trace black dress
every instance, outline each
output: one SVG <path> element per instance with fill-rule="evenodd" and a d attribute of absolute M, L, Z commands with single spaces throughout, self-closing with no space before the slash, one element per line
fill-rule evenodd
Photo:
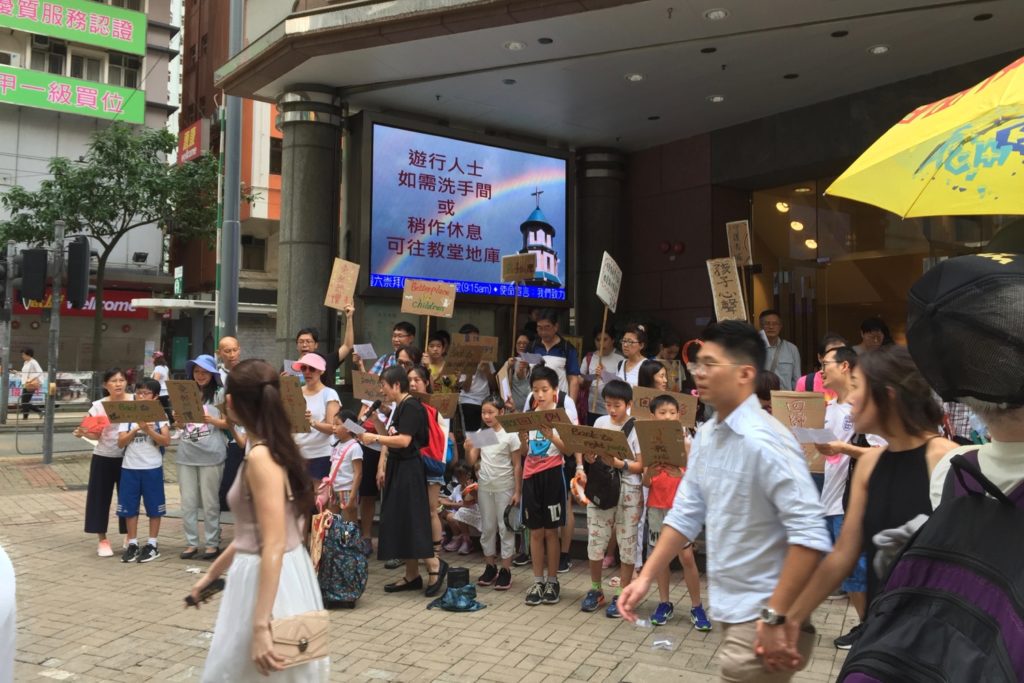
<path fill-rule="evenodd" d="M 382 560 L 395 559 L 407 560 L 429 558 L 434 556 L 430 514 L 425 472 L 420 450 L 429 441 L 426 411 L 416 398 L 408 397 L 396 407 L 388 435 L 410 435 L 412 439 L 409 446 L 403 449 L 389 448 L 384 487 L 381 496 L 381 512 L 379 529 L 378 558 Z"/>
<path fill-rule="evenodd" d="M 896 451 L 886 450 L 879 458 L 869 478 L 866 504 L 863 523 L 863 548 L 867 555 L 867 599 L 869 604 L 882 588 L 883 577 L 878 577 L 872 567 L 876 549 L 872 537 L 881 531 L 901 526 L 920 514 L 931 515 L 930 482 L 926 454 L 928 447 L 927 443 L 908 451 Z"/>

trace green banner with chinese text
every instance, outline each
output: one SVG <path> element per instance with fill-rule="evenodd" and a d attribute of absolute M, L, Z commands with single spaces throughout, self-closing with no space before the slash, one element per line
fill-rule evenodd
<path fill-rule="evenodd" d="M 0 65 L 0 104 L 10 104 L 138 124 L 144 123 L 145 107 L 145 93 L 139 90 L 53 75 L 49 73 L 10 67 Z"/>
<path fill-rule="evenodd" d="M 144 55 L 146 50 L 146 38 L 147 20 L 144 13 L 86 0 L 0 0 L 0 27 L 66 40 L 131 54 Z"/>

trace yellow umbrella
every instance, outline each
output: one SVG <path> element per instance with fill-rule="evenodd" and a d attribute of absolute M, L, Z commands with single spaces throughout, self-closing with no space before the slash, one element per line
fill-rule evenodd
<path fill-rule="evenodd" d="M 826 194 L 840 196 L 879 206 L 903 217 L 945 215 L 1000 214 L 1024 214 L 1024 61 L 1022 57 L 971 88 L 914 110 L 882 136 L 826 190 Z"/>

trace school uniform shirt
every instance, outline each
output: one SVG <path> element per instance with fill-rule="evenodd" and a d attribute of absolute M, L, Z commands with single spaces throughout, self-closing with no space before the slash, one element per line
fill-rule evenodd
<path fill-rule="evenodd" d="M 459 401 L 460 404 L 474 405 L 481 405 L 491 392 L 490 385 L 486 375 L 482 370 L 478 369 L 472 379 L 469 390 L 460 392 Z M 492 364 L 487 363 L 492 374 L 496 371 Z M 460 382 L 465 382 L 465 376 L 460 377 Z"/>
<path fill-rule="evenodd" d="M 624 381 L 632 387 L 638 386 L 639 379 L 638 378 L 639 368 L 645 363 L 643 358 L 631 368 L 627 369 L 628 360 L 623 359 L 620 364 L 616 366 L 615 372 L 618 379 Z"/>
<path fill-rule="evenodd" d="M 820 499 L 826 515 L 831 516 L 844 514 L 843 499 L 849 468 L 849 455 L 826 456 L 824 467 L 824 482 Z M 855 433 L 852 416 L 852 405 L 834 400 L 826 405 L 825 428 L 836 434 L 836 439 L 848 444 L 853 440 Z M 887 442 L 879 436 L 865 435 L 870 446 L 884 446 Z"/>
<path fill-rule="evenodd" d="M 544 365 L 554 370 L 559 378 L 559 390 L 568 392 L 569 387 L 567 377 L 572 376 L 580 376 L 579 358 L 575 347 L 560 336 L 558 341 L 551 349 L 546 348 L 542 340 L 537 338 L 526 352 L 542 355 L 544 361 Z"/>
<path fill-rule="evenodd" d="M 312 459 L 330 456 L 332 436 L 310 427 L 307 432 L 294 434 L 294 439 L 305 459 Z M 309 395 L 303 392 L 307 408 L 310 412 L 314 421 L 325 422 L 327 406 L 329 402 L 337 402 L 340 406 L 340 400 L 336 391 L 325 386 L 317 394 Z"/>
<path fill-rule="evenodd" d="M 682 476 L 675 477 L 664 471 L 659 471 L 651 480 L 651 484 L 647 501 L 647 507 L 652 509 L 669 510 L 672 508 L 673 502 L 679 486 L 682 481 Z"/>
<path fill-rule="evenodd" d="M 162 467 L 163 457 L 159 447 L 148 434 L 140 430 L 124 449 L 122 468 L 132 470 L 148 470 Z M 121 433 L 125 433 L 138 426 L 136 423 L 121 423 L 118 430 Z M 165 423 L 159 422 L 154 424 L 154 429 L 158 432 Z"/>
<path fill-rule="evenodd" d="M 518 435 L 502 430 L 494 430 L 498 439 L 498 444 L 481 448 L 479 469 L 477 477 L 479 485 L 479 490 L 490 492 L 503 492 L 515 489 L 514 470 L 512 454 L 522 446 Z"/>
<path fill-rule="evenodd" d="M 581 366 L 581 375 L 596 375 L 596 368 L 600 365 L 608 372 L 616 372 L 620 362 L 625 360 L 623 356 L 614 351 L 608 355 L 599 357 L 596 353 L 585 358 Z M 598 378 L 599 382 L 592 383 L 590 388 L 591 398 L 588 407 L 594 407 L 590 412 L 601 415 L 607 414 L 607 409 L 601 390 L 605 383 L 604 378 Z"/>
<path fill-rule="evenodd" d="M 604 415 L 595 420 L 594 428 L 616 430 L 621 431 L 624 425 L 616 425 L 608 415 Z M 642 482 L 642 474 L 623 471 L 620 476 L 623 483 L 640 486 Z M 634 428 L 631 433 L 627 436 L 627 442 L 633 454 L 640 453 L 640 447 L 636 430 Z"/>
<path fill-rule="evenodd" d="M 346 491 L 351 489 L 355 475 L 353 462 L 357 460 L 363 460 L 363 453 L 360 443 L 354 439 L 349 439 L 348 441 L 335 443 L 332 447 L 331 458 L 332 472 L 339 459 L 343 457 L 332 486 L 335 491 Z"/>
<path fill-rule="evenodd" d="M 186 423 L 180 434 L 176 455 L 177 464 L 200 466 L 214 466 L 223 463 L 226 459 L 226 452 L 227 440 L 223 432 L 211 423 Z M 215 418 L 221 418 L 220 412 L 216 406 L 205 403 L 204 408 L 205 414 Z"/>
<path fill-rule="evenodd" d="M 117 442 L 117 438 L 119 426 L 117 423 L 112 423 L 103 429 L 96 445 L 93 450 L 94 455 L 119 458 L 123 457 L 124 450 L 118 447 Z M 107 415 L 103 406 L 105 399 L 101 399 L 93 402 L 87 414 L 95 417 Z M 134 395 L 130 394 L 126 394 L 124 400 L 134 400 Z"/>
<path fill-rule="evenodd" d="M 762 409 L 756 395 L 751 395 L 724 419 L 714 418 L 699 428 L 690 457 L 689 466 L 664 523 L 693 541 L 705 526 L 708 551 L 709 600 L 716 620 L 730 625 L 755 620 L 775 589 L 789 545 L 799 545 L 825 554 L 832 549 L 816 487 L 807 468 L 802 450 L 789 430 Z"/>

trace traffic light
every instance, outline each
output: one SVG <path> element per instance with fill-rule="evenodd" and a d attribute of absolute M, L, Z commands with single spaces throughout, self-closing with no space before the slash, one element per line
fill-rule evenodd
<path fill-rule="evenodd" d="M 72 308 L 83 308 L 88 298 L 89 289 L 91 258 L 90 242 L 87 237 L 79 235 L 73 238 L 68 246 L 67 259 L 67 272 L 66 297 L 69 304 Z"/>
<path fill-rule="evenodd" d="M 48 274 L 47 270 L 48 262 L 48 250 L 44 248 L 35 248 L 22 250 L 20 297 L 26 299 L 40 300 L 45 299 Z"/>

